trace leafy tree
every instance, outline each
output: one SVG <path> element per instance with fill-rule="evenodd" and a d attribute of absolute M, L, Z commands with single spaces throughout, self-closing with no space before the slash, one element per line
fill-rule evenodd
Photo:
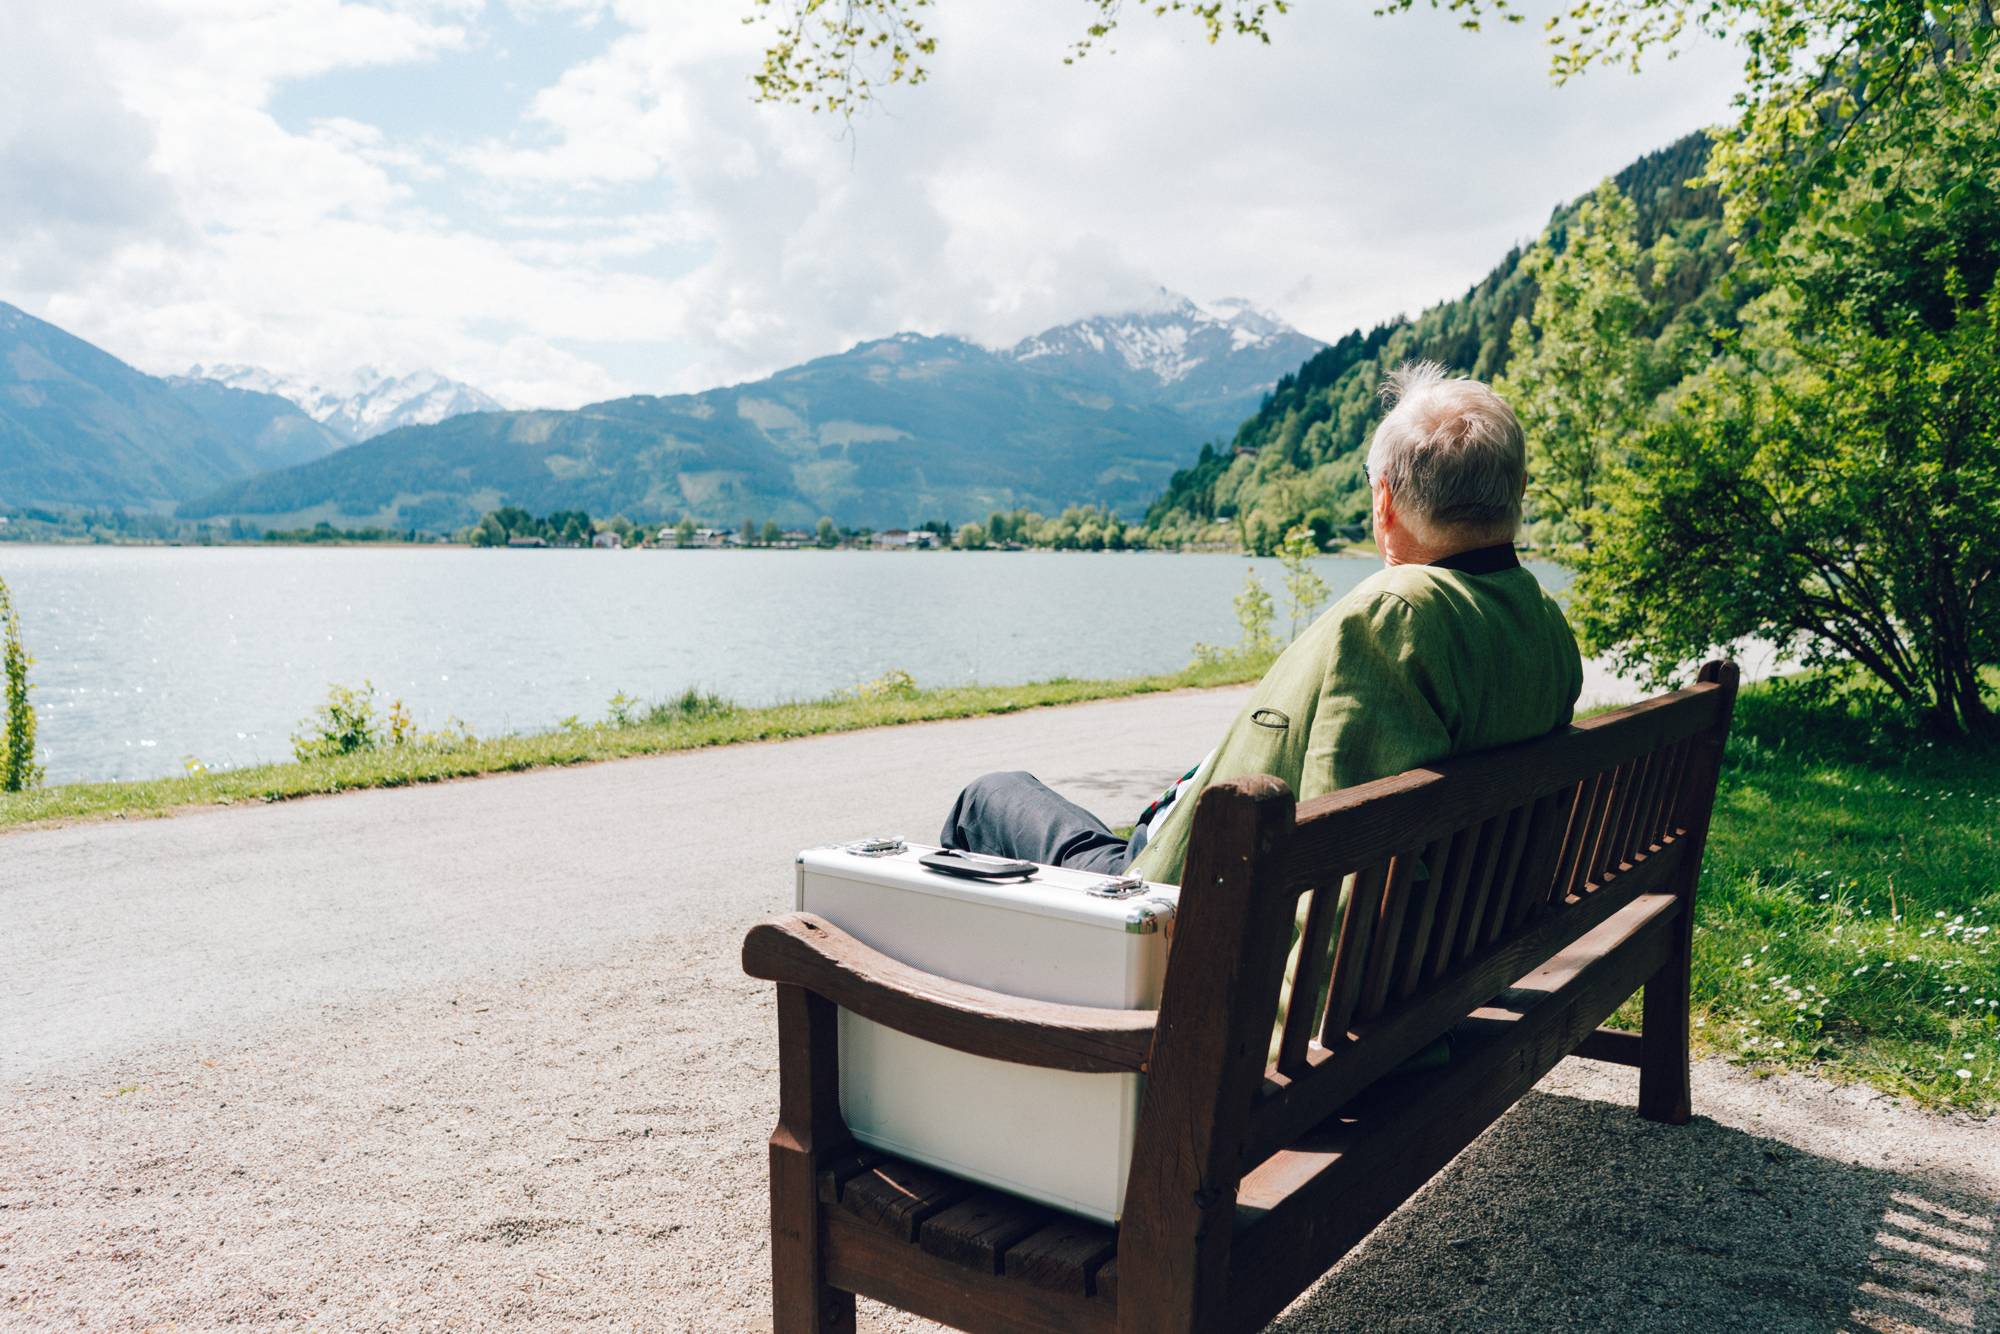
<path fill-rule="evenodd" d="M 1321 551 L 1311 529 L 1300 524 L 1287 532 L 1277 552 L 1284 572 L 1283 579 L 1290 605 L 1290 639 L 1295 640 L 1302 629 L 1310 624 L 1330 595 L 1329 587 L 1310 563 Z"/>
<path fill-rule="evenodd" d="M 1635 209 L 1621 190 L 1608 179 L 1582 202 L 1560 236 L 1552 234 L 1527 252 L 1521 268 L 1538 286 L 1532 318 L 1516 319 L 1510 341 L 1522 350 L 1494 387 L 1518 413 L 1529 442 L 1530 504 L 1557 543 L 1590 546 L 1601 476 L 1646 421 L 1653 395 L 1649 366 L 1651 343 L 1642 335 L 1649 308 L 1639 288 Z"/>
<path fill-rule="evenodd" d="M 1691 384 L 1670 421 L 1648 434 L 1610 498 L 1600 545 L 1577 582 L 1576 613 L 1586 640 L 1658 675 L 1742 635 L 1791 645 L 1810 663 L 1853 663 L 1938 732 L 1994 735 L 1995 719 L 1981 689 L 1980 670 L 2000 660 L 2000 300 L 2000 150 L 1988 122 L 1957 114 L 1933 122 L 1923 150 L 1912 145 L 1891 162 L 1890 208 L 1875 214 L 1867 204 L 1881 198 L 1874 173 L 1856 173 L 1840 198 L 1799 217 L 1773 252 L 1774 288 L 1751 309 L 1745 333 L 1725 346 L 1732 355 Z"/>
<path fill-rule="evenodd" d="M 837 545 L 839 538 L 839 531 L 833 520 L 829 517 L 824 516 L 819 519 L 816 530 L 816 540 L 818 545 L 823 548 L 831 548 Z"/>
<path fill-rule="evenodd" d="M 789 103 L 848 117 L 875 101 L 883 87 L 923 84 L 929 76 L 927 63 L 938 47 L 923 14 L 936 0 L 751 0 L 752 18 L 767 16 L 775 23 L 760 71 L 753 76 L 756 100 Z M 1293 0 L 1145 0 L 1143 11 L 1157 15 L 1180 13 L 1196 18 L 1211 44 L 1227 33 L 1269 41 L 1266 25 L 1270 15 L 1286 13 Z M 1065 57 L 1065 64 L 1082 58 L 1109 38 L 1122 17 L 1123 0 L 1081 0 L 1086 26 Z M 1467 0 L 1431 0 L 1457 10 L 1467 7 Z"/>
<path fill-rule="evenodd" d="M 984 525 L 969 522 L 961 526 L 956 535 L 955 545 L 961 549 L 970 550 L 986 549 L 988 543 L 988 529 Z"/>
<path fill-rule="evenodd" d="M 766 520 L 761 529 L 761 540 L 764 545 L 774 545 L 783 539 L 783 530 L 775 520 Z"/>
<path fill-rule="evenodd" d="M 692 517 L 684 515 L 675 526 L 675 546 L 683 549 L 692 547 L 695 540 L 697 529 Z"/>
<path fill-rule="evenodd" d="M 487 513 L 472 531 L 470 537 L 471 545 L 485 547 L 497 547 L 506 545 L 508 533 L 495 513 Z"/>
<path fill-rule="evenodd" d="M 742 522 L 740 530 L 741 541 L 744 546 L 750 546 L 755 545 L 758 535 L 758 526 L 753 519 L 746 517 Z"/>
<path fill-rule="evenodd" d="M 30 697 L 28 670 L 33 660 L 23 648 L 19 617 L 4 579 L 0 579 L 0 691 L 5 697 L 0 703 L 0 791 L 19 792 L 39 784 L 44 772 L 35 759 L 37 719 Z"/>

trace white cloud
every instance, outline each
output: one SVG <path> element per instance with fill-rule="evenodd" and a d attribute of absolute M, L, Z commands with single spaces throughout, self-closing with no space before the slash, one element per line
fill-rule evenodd
<path fill-rule="evenodd" d="M 1132 18 L 1112 53 L 1060 64 L 1087 11 L 1074 0 L 950 0 L 934 12 L 941 47 L 932 84 L 896 92 L 846 138 L 836 121 L 748 101 L 762 30 L 741 24 L 742 0 L 508 0 L 505 11 L 464 0 L 368 5 L 349 0 L 126 2 L 116 21 L 27 24 L 0 56 L 0 293 L 154 371 L 236 360 L 328 380 L 363 362 L 398 371 L 429 365 L 517 401 L 569 404 L 622 391 L 694 388 L 749 376 L 901 328 L 960 332 L 1002 343 L 1072 315 L 1140 302 L 1161 282 L 1199 297 L 1246 295 L 1323 338 L 1456 293 L 1541 225 L 1549 208 L 1639 154 L 1725 113 L 1737 62 L 1703 49 L 1636 79 L 1604 73 L 1552 90 L 1537 34 L 1517 29 L 1465 35 L 1441 15 L 1372 19 L 1364 6 L 1303 6 L 1279 20 L 1272 44 L 1203 45 L 1186 21 Z M 500 21 L 587 25 L 588 54 L 467 128 L 427 80 L 477 78 Z M 396 84 L 355 82 L 351 103 L 295 123 L 273 114 L 274 98 L 299 80 L 396 70 Z"/>

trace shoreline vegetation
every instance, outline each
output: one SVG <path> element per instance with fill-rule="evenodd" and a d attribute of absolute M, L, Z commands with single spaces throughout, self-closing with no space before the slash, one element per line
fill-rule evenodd
<path fill-rule="evenodd" d="M 310 758 L 212 771 L 194 764 L 186 775 L 154 779 L 69 783 L 0 794 L 0 834 L 25 827 L 166 816 L 193 808 L 280 801 L 366 789 L 397 787 L 754 742 L 777 741 L 911 723 L 974 717 L 1175 690 L 1213 688 L 1253 682 L 1266 664 L 1226 659 L 1198 663 L 1178 672 L 1114 679 L 1057 678 L 1028 684 L 921 687 L 900 671 L 824 699 L 743 708 L 696 690 L 651 706 L 621 694 L 613 697 L 605 720 L 587 723 L 572 716 L 550 730 L 481 738 L 450 721 L 437 733 L 417 733 L 396 703 L 378 719 L 359 699 L 367 693 L 337 688 L 293 744 Z M 380 740 L 356 741 L 373 732 Z"/>
<path fill-rule="evenodd" d="M 1864 691 L 1829 690 L 1823 675 L 1756 684 L 1743 691 L 1730 741 L 1698 899 L 1692 1010 L 1697 1049 L 1766 1074 L 1788 1069 L 1871 1086 L 1934 1108 L 1989 1113 L 2000 1105 L 2000 876 L 2000 766 L 1987 743 L 1923 738 Z M 1261 676 L 1265 660 L 1216 650 L 1182 672 L 1113 680 L 1060 679 L 1025 685 L 924 688 L 898 672 L 826 699 L 744 709 L 696 690 L 652 705 L 618 694 L 600 723 L 568 719 L 549 732 L 477 739 L 457 727 L 420 734 L 397 704 L 377 713 L 371 691 L 336 690 L 294 741 L 307 760 L 145 781 L 71 784 L 0 795 L 0 834 L 40 825 L 166 816 L 193 808 L 261 803 L 938 720 L 984 716 L 1164 691 L 1247 684 Z M 1614 1017 L 1614 1026 L 1637 1028 L 1636 1004 Z"/>
<path fill-rule="evenodd" d="M 622 516 L 595 520 L 585 511 L 560 511 L 541 517 L 512 506 L 488 513 L 477 523 L 450 533 L 374 526 L 340 527 L 326 521 L 289 529 L 264 528 L 245 522 L 191 524 L 152 516 L 58 515 L 39 511 L 0 517 L 0 544 L 144 546 L 478 548 L 538 549 L 980 551 L 1156 551 L 1260 555 L 1249 539 L 1231 540 L 1220 526 L 1200 535 L 1163 538 L 1098 506 L 1073 506 L 1051 517 L 1030 510 L 996 511 L 983 523 L 970 522 L 954 527 L 937 519 L 909 528 L 843 527 L 824 517 L 810 530 L 747 519 L 735 527 L 704 527 L 692 519 L 636 523 Z M 1372 537 L 1363 524 L 1336 529 L 1322 524 L 1311 529 L 1318 554 L 1375 554 Z"/>

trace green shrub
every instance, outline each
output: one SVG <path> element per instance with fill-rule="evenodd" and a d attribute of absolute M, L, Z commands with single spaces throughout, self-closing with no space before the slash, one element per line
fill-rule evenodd
<path fill-rule="evenodd" d="M 375 703 L 376 691 L 369 681 L 359 690 L 337 684 L 330 687 L 327 700 L 301 723 L 301 731 L 291 737 L 294 754 L 301 762 L 374 750 L 383 743 L 384 723 L 378 716 Z M 398 701 L 394 708 L 400 710 Z"/>
<path fill-rule="evenodd" d="M 428 733 L 420 732 L 411 713 L 400 699 L 390 701 L 385 711 L 377 710 L 377 693 L 371 682 L 365 681 L 359 690 L 336 683 L 329 688 L 328 699 L 300 724 L 301 730 L 291 737 L 294 756 L 302 762 L 405 747 L 445 750 L 471 745 L 478 739 L 460 719 L 448 718 L 442 728 Z"/>
<path fill-rule="evenodd" d="M 906 671 L 897 667 L 876 678 L 853 687 L 846 693 L 851 698 L 862 701 L 874 701 L 915 698 L 921 691 L 914 677 Z"/>
<path fill-rule="evenodd" d="M 1259 668 L 1276 656 L 1279 646 L 1272 632 L 1275 613 L 1273 601 L 1252 566 L 1247 573 L 1245 587 L 1234 599 L 1234 606 L 1243 637 L 1233 649 L 1199 642 L 1193 647 L 1193 668 Z"/>
<path fill-rule="evenodd" d="M 22 791 L 38 785 L 44 772 L 35 760 L 36 715 L 29 698 L 28 669 L 34 659 L 28 656 L 21 641 L 19 618 L 4 580 L 0 580 L 0 678 L 4 678 L 4 707 L 0 709 L 0 791 Z"/>
<path fill-rule="evenodd" d="M 737 706 L 725 697 L 689 686 L 676 696 L 645 706 L 639 698 L 620 691 L 608 701 L 605 725 L 613 729 L 629 729 L 641 727 L 665 727 L 692 722 L 722 718 L 737 712 Z"/>

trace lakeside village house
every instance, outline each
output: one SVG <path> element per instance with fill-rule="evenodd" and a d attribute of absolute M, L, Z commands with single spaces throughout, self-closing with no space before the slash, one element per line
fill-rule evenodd
<path fill-rule="evenodd" d="M 891 529 L 872 534 L 869 544 L 876 549 L 934 549 L 938 542 L 937 534 L 924 530 Z M 740 532 L 733 529 L 702 527 L 694 530 L 690 545 L 695 548 L 726 548 L 745 546 Z M 801 530 L 786 530 L 774 545 L 780 547 L 800 547 L 814 544 L 814 534 Z M 658 530 L 654 540 L 656 545 L 663 547 L 675 547 L 679 545 L 676 529 L 671 525 Z M 616 545 L 615 536 L 613 542 L 608 544 L 599 541 L 595 545 Z M 609 534 L 599 534 L 600 539 Z"/>

